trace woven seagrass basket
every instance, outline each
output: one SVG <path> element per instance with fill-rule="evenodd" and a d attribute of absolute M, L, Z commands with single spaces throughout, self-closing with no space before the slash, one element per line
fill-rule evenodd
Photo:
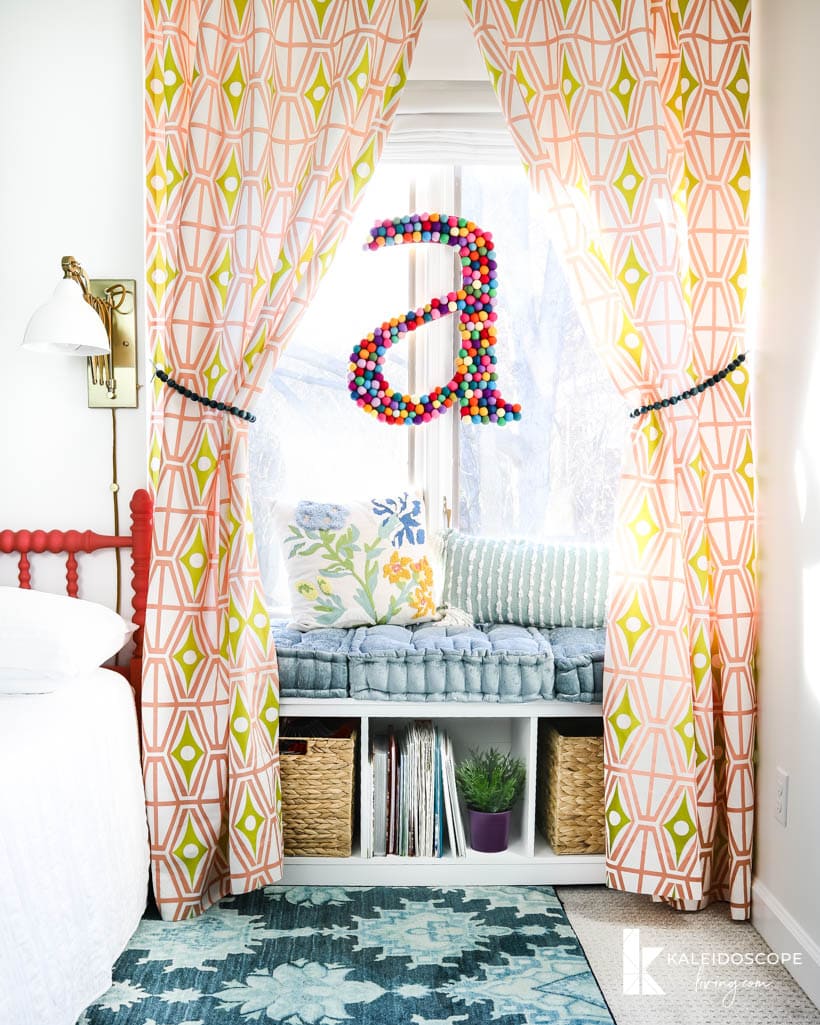
<path fill-rule="evenodd" d="M 345 737 L 280 737 L 280 760 L 282 791 L 282 811 L 284 834 L 284 852 L 286 856 L 351 857 L 355 792 L 356 731 Z"/>
<path fill-rule="evenodd" d="M 604 852 L 604 796 L 603 741 L 600 723 L 562 723 L 543 723 L 539 743 L 538 792 L 538 824 L 556 854 L 598 854 Z"/>

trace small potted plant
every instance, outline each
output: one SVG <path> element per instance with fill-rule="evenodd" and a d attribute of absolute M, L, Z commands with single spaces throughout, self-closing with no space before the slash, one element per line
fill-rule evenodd
<path fill-rule="evenodd" d="M 471 751 L 470 756 L 459 763 L 456 769 L 456 777 L 459 790 L 469 811 L 470 823 L 471 847 L 476 851 L 494 853 L 506 850 L 508 845 L 509 829 L 512 808 L 523 794 L 526 772 L 523 760 L 491 748 L 483 752 Z"/>

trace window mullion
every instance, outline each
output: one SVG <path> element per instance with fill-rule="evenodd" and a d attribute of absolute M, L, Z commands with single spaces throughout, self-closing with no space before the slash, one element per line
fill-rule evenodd
<path fill-rule="evenodd" d="M 458 469 L 453 466 L 454 447 L 453 421 L 458 419 L 458 412 L 454 408 L 449 414 L 441 416 L 422 427 L 412 428 L 414 436 L 414 483 L 424 491 L 428 513 L 428 527 L 435 531 L 445 525 L 442 506 L 445 498 L 449 507 L 453 508 L 453 478 Z M 452 376 L 456 323 L 452 316 L 425 330 L 415 349 L 415 368 L 416 394 L 450 380 Z M 415 278 L 414 305 L 421 305 L 454 289 L 456 271 L 451 249 L 443 247 L 426 246 L 419 250 Z M 421 212 L 433 210 L 448 213 L 454 209 L 454 165 L 438 165 L 429 168 L 417 177 L 414 211 Z"/>
<path fill-rule="evenodd" d="M 425 488 L 419 478 L 419 454 L 418 435 L 412 426 L 408 431 L 408 478 L 414 488 Z M 418 364 L 419 352 L 415 333 L 408 333 L 404 335 L 408 343 L 408 394 L 415 394 L 419 376 Z M 408 264 L 408 293 L 409 297 L 408 308 L 416 306 L 417 280 L 419 269 L 416 248 L 411 246 Z M 417 202 L 417 184 L 415 178 L 410 182 L 409 193 L 409 208 L 413 211 Z"/>
<path fill-rule="evenodd" d="M 459 462 L 460 458 L 460 430 L 461 416 L 459 410 L 455 410 L 449 426 L 449 458 L 447 463 L 450 467 L 449 488 L 449 498 L 448 503 L 451 510 L 451 525 L 457 529 L 459 528 L 460 484 Z M 452 168 L 453 210 L 460 210 L 462 202 L 462 174 L 461 165 Z M 455 358 L 460 346 L 460 336 L 456 327 L 453 328 L 451 356 L 453 367 L 455 364 Z M 454 291 L 461 287 L 461 268 L 456 264 L 453 270 Z"/>

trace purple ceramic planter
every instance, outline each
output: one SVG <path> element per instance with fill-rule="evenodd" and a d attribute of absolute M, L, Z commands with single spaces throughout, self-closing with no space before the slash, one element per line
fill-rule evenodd
<path fill-rule="evenodd" d="M 493 813 L 483 812 L 469 809 L 471 848 L 479 852 L 494 853 L 505 851 L 508 846 L 511 810 Z"/>

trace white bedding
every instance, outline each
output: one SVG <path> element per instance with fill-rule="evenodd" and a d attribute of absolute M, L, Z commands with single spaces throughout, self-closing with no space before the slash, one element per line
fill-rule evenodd
<path fill-rule="evenodd" d="M 111 967 L 134 931 L 144 910 L 148 880 L 149 848 L 134 703 L 129 686 L 120 675 L 99 668 L 75 680 L 70 686 L 52 693 L 0 695 L 0 1025 L 73 1025 L 86 1006 L 111 985 Z"/>

